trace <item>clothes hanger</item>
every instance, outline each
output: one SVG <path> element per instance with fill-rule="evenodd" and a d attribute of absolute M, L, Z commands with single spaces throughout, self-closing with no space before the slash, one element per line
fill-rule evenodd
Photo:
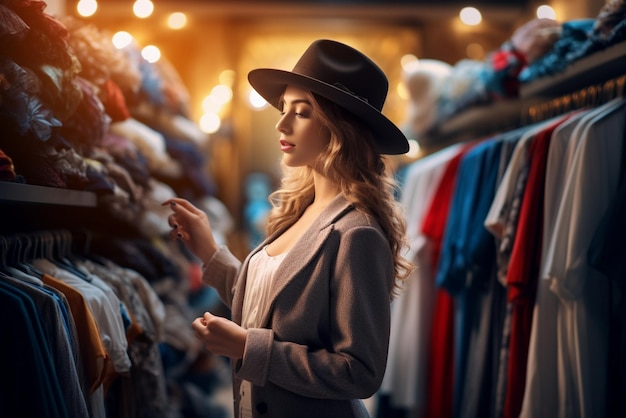
<path fill-rule="evenodd" d="M 83 257 L 88 260 L 103 266 L 108 266 L 110 260 L 109 260 L 102 256 L 91 251 L 91 245 L 93 241 L 94 237 L 93 233 L 86 229 L 81 229 L 81 231 L 84 235 L 84 239 L 81 252 Z"/>
<path fill-rule="evenodd" d="M 29 252 L 32 246 L 32 242 L 30 236 L 23 234 L 16 234 L 7 239 L 8 247 L 6 254 L 9 258 L 3 261 L 4 266 L 3 271 L 10 276 L 30 281 L 39 282 L 43 275 L 44 274 L 28 262 L 30 256 Z M 3 243 L 5 239 L 3 236 Z"/>
<path fill-rule="evenodd" d="M 8 266 L 7 261 L 8 254 L 10 249 L 10 244 L 8 239 L 4 236 L 0 236 L 0 271 L 4 272 L 6 267 Z"/>
<path fill-rule="evenodd" d="M 72 234 L 67 230 L 58 230 L 50 232 L 52 236 L 54 253 L 55 253 L 51 261 L 60 268 L 64 269 L 86 281 L 91 281 L 89 274 L 81 270 L 72 262 L 70 258 L 72 254 Z"/>

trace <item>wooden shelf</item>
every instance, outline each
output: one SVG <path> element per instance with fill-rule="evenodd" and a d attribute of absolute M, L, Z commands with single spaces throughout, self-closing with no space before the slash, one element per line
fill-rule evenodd
<path fill-rule="evenodd" d="M 472 107 L 454 116 L 442 124 L 439 133 L 443 138 L 474 139 L 478 137 L 517 128 L 525 122 L 525 112 L 530 105 L 536 103 L 537 99 L 511 99 L 500 101 L 490 104 Z M 461 137 L 463 134 L 466 138 Z"/>
<path fill-rule="evenodd" d="M 551 76 L 543 77 L 525 85 L 520 86 L 519 98 L 499 101 L 489 104 L 469 108 L 443 123 L 438 133 L 444 139 L 455 138 L 459 140 L 469 139 L 515 128 L 529 122 L 528 112 L 530 107 L 591 86 L 602 84 L 609 80 L 619 77 L 626 74 L 626 42 L 622 42 L 583 58 L 573 63 L 564 72 Z"/>
<path fill-rule="evenodd" d="M 97 195 L 93 192 L 57 188 L 7 182 L 0 182 L 0 203 L 8 201 L 15 202 L 45 204 L 86 207 L 96 207 L 97 203 Z"/>

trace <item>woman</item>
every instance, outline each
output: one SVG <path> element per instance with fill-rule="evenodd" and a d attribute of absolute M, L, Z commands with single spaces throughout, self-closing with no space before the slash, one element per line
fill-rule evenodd
<path fill-rule="evenodd" d="M 223 301 L 231 308 L 233 321 L 206 313 L 191 324 L 197 336 L 209 351 L 232 358 L 236 416 L 241 417 L 368 417 L 361 399 L 373 395 L 378 389 L 384 374 L 388 346 L 391 298 L 412 267 L 403 257 L 405 223 L 394 198 L 394 183 L 387 174 L 381 154 L 399 154 L 408 151 L 407 140 L 397 127 L 380 113 L 389 87 L 385 75 L 368 57 L 348 46 L 331 40 L 318 40 L 309 47 L 291 72 L 272 69 L 257 69 L 249 73 L 250 84 L 282 114 L 277 124 L 284 172 L 281 188 L 269 196 L 273 206 L 268 222 L 268 237 L 241 263 L 224 247 L 218 247 L 205 214 L 183 199 L 168 200 L 173 212 L 169 218 L 172 238 L 182 240 L 204 263 L 203 281 L 217 289 Z"/>

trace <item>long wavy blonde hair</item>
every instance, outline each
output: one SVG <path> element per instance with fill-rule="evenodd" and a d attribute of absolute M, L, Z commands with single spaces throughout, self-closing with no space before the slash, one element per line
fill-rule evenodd
<path fill-rule="evenodd" d="M 389 243 L 394 259 L 394 272 L 395 282 L 391 297 L 395 297 L 402 288 L 402 284 L 414 267 L 403 255 L 406 245 L 406 224 L 403 210 L 394 197 L 398 185 L 387 169 L 385 159 L 376 151 L 372 132 L 357 118 L 334 103 L 316 94 L 308 92 L 308 98 L 313 108 L 313 114 L 330 132 L 331 139 L 327 147 L 323 152 L 315 169 L 339 185 L 341 192 L 356 208 L 374 217 L 380 225 Z M 283 175 L 280 188 L 274 192 L 269 197 L 273 207 L 268 218 L 267 232 L 271 233 L 286 228 L 296 222 L 314 198 L 313 167 L 289 167 L 282 165 Z"/>

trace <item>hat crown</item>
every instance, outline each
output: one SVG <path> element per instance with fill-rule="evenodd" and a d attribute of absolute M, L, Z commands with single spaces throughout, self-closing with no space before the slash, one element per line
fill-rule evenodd
<path fill-rule="evenodd" d="M 357 50 L 341 43 L 329 40 L 319 40 L 311 44 L 294 67 L 293 72 L 304 76 L 313 78 L 340 89 L 365 102 L 381 112 L 388 90 L 388 80 L 384 73 L 374 62 Z"/>

